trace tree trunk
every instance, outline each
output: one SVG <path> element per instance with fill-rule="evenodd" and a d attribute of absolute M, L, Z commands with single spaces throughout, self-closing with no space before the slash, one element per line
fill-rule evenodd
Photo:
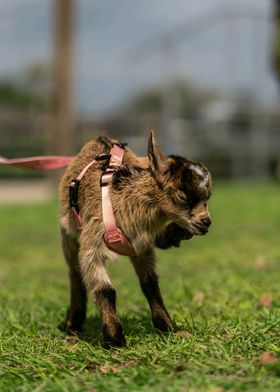
<path fill-rule="evenodd" d="M 55 41 L 54 64 L 54 108 L 53 147 L 55 154 L 72 154 L 74 149 L 74 122 L 72 96 L 73 74 L 72 76 L 73 28 L 73 0 L 53 0 L 55 25 Z"/>
<path fill-rule="evenodd" d="M 280 0 L 274 0 L 274 33 L 273 54 L 273 67 L 280 87 Z"/>

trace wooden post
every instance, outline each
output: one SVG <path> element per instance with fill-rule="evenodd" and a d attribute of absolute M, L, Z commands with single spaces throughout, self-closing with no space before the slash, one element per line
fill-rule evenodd
<path fill-rule="evenodd" d="M 274 32 L 273 53 L 273 62 L 275 74 L 279 84 L 280 82 L 280 0 L 274 0 Z"/>
<path fill-rule="evenodd" d="M 54 12 L 55 43 L 54 58 L 54 115 L 53 138 L 53 145 L 54 153 L 59 154 L 72 154 L 73 152 L 75 143 L 74 138 L 74 122 L 72 97 L 73 77 L 72 71 L 73 55 L 73 18 L 74 14 L 73 5 L 73 0 L 53 0 Z"/>

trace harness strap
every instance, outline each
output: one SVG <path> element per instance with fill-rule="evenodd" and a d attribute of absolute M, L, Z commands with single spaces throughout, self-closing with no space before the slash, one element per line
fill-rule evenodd
<path fill-rule="evenodd" d="M 78 177 L 72 180 L 70 184 L 69 191 L 69 203 L 76 221 L 78 231 L 82 229 L 82 219 L 80 215 L 80 213 L 78 201 L 78 191 L 81 179 L 82 179 L 87 171 L 92 165 L 97 163 L 97 160 L 93 160 L 86 166 L 78 176 Z"/>
<path fill-rule="evenodd" d="M 92 161 L 87 165 L 85 167 L 78 176 L 78 177 L 72 180 L 69 187 L 69 203 L 73 213 L 77 225 L 77 229 L 80 230 L 82 229 L 82 219 L 80 215 L 80 211 L 78 201 L 78 193 L 80 182 L 86 173 L 89 168 L 93 165 L 98 163 L 98 161 L 101 161 L 109 158 L 110 156 L 111 155 L 102 154 L 98 156 Z"/>
<path fill-rule="evenodd" d="M 110 158 L 109 161 L 108 167 L 101 176 L 100 181 L 102 196 L 102 209 L 103 221 L 105 230 L 104 235 L 104 240 L 107 247 L 120 255 L 135 256 L 135 251 L 132 245 L 123 232 L 117 225 L 112 205 L 110 194 L 111 185 L 114 171 L 122 165 L 124 154 L 124 149 L 115 143 L 110 151 L 109 155 L 102 154 L 88 164 L 82 171 L 77 178 L 73 179 L 70 185 L 70 190 L 69 194 L 70 198 L 70 205 L 76 222 L 78 231 L 82 229 L 82 220 L 80 214 L 78 202 L 78 189 L 81 181 L 88 169 L 102 159 Z"/>
<path fill-rule="evenodd" d="M 114 144 L 110 152 L 111 156 L 107 170 L 102 174 L 100 183 L 102 188 L 102 208 L 103 220 L 105 228 L 104 239 L 107 246 L 110 249 L 121 255 L 135 256 L 136 254 L 134 249 L 132 245 L 121 229 L 117 226 L 111 200 L 110 193 L 111 185 L 113 177 L 114 169 L 119 167 L 122 165 L 124 154 L 124 149 L 115 144 Z"/>
<path fill-rule="evenodd" d="M 66 167 L 74 158 L 73 156 L 39 156 L 23 158 L 13 159 L 8 159 L 4 157 L 0 156 L 0 165 L 7 165 L 34 170 L 43 171 L 54 170 Z"/>

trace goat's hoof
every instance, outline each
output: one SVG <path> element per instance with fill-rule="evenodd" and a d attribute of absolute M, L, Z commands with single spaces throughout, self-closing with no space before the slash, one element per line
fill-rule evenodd
<path fill-rule="evenodd" d="M 125 337 L 123 333 L 122 326 L 120 323 L 114 323 L 114 325 L 109 325 L 107 324 L 103 325 L 104 346 L 107 348 L 114 347 L 125 347 L 126 345 L 126 341 Z"/>
<path fill-rule="evenodd" d="M 174 332 L 174 328 L 171 321 L 167 318 L 160 316 L 159 317 L 158 315 L 153 317 L 153 323 L 154 327 L 162 332 Z"/>
<path fill-rule="evenodd" d="M 66 319 L 64 323 L 65 327 L 65 331 L 70 334 L 72 333 L 79 332 L 82 330 L 82 327 L 85 320 L 86 316 L 85 312 L 81 310 L 77 310 L 73 312 L 69 309 L 67 311 Z"/>
<path fill-rule="evenodd" d="M 75 335 L 76 333 L 81 332 L 82 328 L 82 324 L 80 324 L 76 325 L 76 324 L 71 322 L 71 320 L 68 320 L 66 319 L 58 325 L 58 329 L 63 332 L 69 335 Z"/>

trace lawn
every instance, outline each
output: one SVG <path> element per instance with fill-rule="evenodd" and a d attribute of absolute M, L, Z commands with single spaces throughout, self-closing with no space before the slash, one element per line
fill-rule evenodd
<path fill-rule="evenodd" d="M 244 183 L 215 185 L 210 206 L 213 223 L 208 236 L 195 238 L 182 244 L 181 248 L 157 252 L 162 293 L 169 311 L 181 332 L 177 334 L 161 334 L 152 328 L 148 308 L 128 259 L 124 258 L 110 263 L 111 276 L 118 293 L 118 306 L 128 343 L 127 348 L 106 350 L 102 346 L 99 317 L 92 300 L 89 304 L 88 318 L 83 332 L 79 337 L 66 335 L 58 329 L 59 323 L 63 320 L 68 302 L 68 285 L 67 270 L 62 258 L 57 227 L 57 202 L 27 206 L 1 206 L 0 271 L 0 391 L 68 391 L 194 391 L 280 391 L 280 381 L 280 185 L 268 183 L 258 184 Z"/>

